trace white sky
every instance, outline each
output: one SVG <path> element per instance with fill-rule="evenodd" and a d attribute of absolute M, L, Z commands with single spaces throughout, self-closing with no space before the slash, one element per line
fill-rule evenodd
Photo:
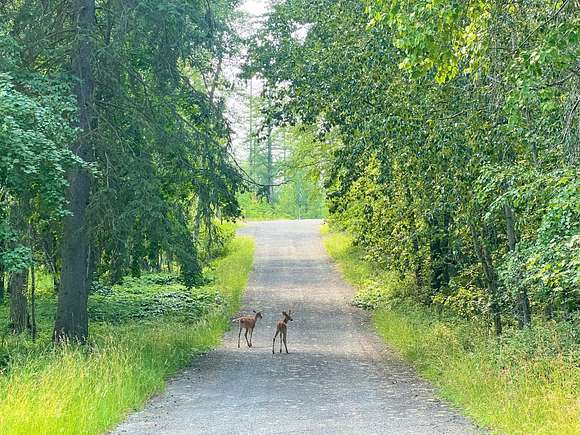
<path fill-rule="evenodd" d="M 224 72 L 226 77 L 234 83 L 234 92 L 227 99 L 226 103 L 228 115 L 232 129 L 233 129 L 232 140 L 234 148 L 234 153 L 239 159 L 243 159 L 247 158 L 248 121 L 249 109 L 248 105 L 249 101 L 248 96 L 250 87 L 249 82 L 244 82 L 235 78 L 240 70 L 241 59 L 232 59 Z M 238 6 L 238 10 L 249 15 L 248 20 L 241 24 L 244 26 L 237 31 L 243 36 L 249 36 L 253 33 L 261 26 L 262 16 L 270 10 L 270 0 L 245 0 Z M 251 79 L 254 96 L 258 95 L 262 87 L 260 79 Z"/>
<path fill-rule="evenodd" d="M 265 13 L 269 10 L 269 1 L 263 0 L 247 0 L 239 6 L 239 10 L 240 10 L 254 16 L 261 15 Z"/>

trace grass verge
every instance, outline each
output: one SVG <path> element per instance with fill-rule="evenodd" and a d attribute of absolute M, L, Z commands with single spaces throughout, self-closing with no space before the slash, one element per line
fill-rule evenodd
<path fill-rule="evenodd" d="M 219 292 L 223 302 L 193 320 L 187 317 L 162 315 L 151 320 L 133 320 L 119 324 L 108 322 L 92 322 L 91 327 L 91 345 L 86 347 L 51 347 L 48 334 L 36 342 L 3 340 L 5 364 L 0 375 L 0 434 L 98 434 L 114 426 L 131 410 L 142 406 L 146 399 L 163 388 L 167 377 L 188 364 L 194 356 L 207 351 L 218 344 L 224 331 L 229 327 L 228 317 L 237 311 L 252 266 L 254 243 L 250 238 L 238 237 L 233 240 L 222 258 L 215 260 L 213 267 L 214 281 L 209 285 L 192 292 Z"/>
<path fill-rule="evenodd" d="M 490 335 L 487 327 L 478 324 L 476 320 L 468 321 L 408 302 L 393 303 L 403 293 L 406 286 L 395 273 L 381 270 L 364 259 L 364 251 L 352 245 L 352 240 L 348 235 L 324 230 L 324 241 L 326 249 L 339 265 L 344 276 L 359 292 L 356 298 L 371 301 L 373 306 L 382 306 L 373 312 L 374 324 L 379 334 L 416 368 L 421 375 L 435 384 L 441 396 L 458 406 L 480 426 L 490 428 L 495 433 L 518 434 L 580 434 L 580 413 L 577 332 L 572 325 L 554 324 L 535 325 L 531 330 L 509 330 L 499 339 Z"/>

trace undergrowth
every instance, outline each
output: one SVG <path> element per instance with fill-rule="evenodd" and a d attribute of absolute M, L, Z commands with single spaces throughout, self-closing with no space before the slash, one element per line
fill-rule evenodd
<path fill-rule="evenodd" d="M 497 433 L 516 434 L 575 434 L 580 432 L 580 413 L 578 364 L 580 363 L 579 334 L 574 324 L 562 322 L 536 323 L 533 328 L 524 330 L 509 329 L 499 338 L 492 335 L 487 325 L 475 320 L 466 320 L 439 309 L 426 307 L 413 302 L 407 296 L 415 290 L 410 282 L 396 273 L 383 270 L 365 259 L 363 250 L 352 245 L 352 239 L 346 234 L 326 230 L 324 240 L 326 249 L 339 265 L 344 276 L 358 290 L 353 302 L 361 307 L 373 310 L 374 323 L 378 333 L 406 359 L 415 366 L 419 373 L 437 386 L 440 395 L 460 407 L 479 425 Z"/>
<path fill-rule="evenodd" d="M 72 345 L 55 347 L 49 342 L 55 303 L 54 297 L 42 294 L 38 302 L 39 339 L 33 343 L 30 339 L 4 334 L 0 339 L 0 434 L 97 434 L 109 429 L 121 420 L 130 410 L 140 407 L 149 396 L 162 389 L 168 376 L 189 363 L 194 356 L 207 351 L 218 344 L 223 332 L 228 326 L 228 317 L 238 310 L 241 296 L 251 269 L 254 245 L 251 239 L 238 236 L 224 249 L 224 256 L 212 262 L 212 282 L 202 287 L 188 290 L 171 274 L 153 274 L 126 280 L 124 284 L 108 290 L 97 288 L 90 297 L 91 329 L 91 343 L 83 347 Z M 3 306 L 0 311 L 0 323 L 7 324 L 7 309 Z"/>

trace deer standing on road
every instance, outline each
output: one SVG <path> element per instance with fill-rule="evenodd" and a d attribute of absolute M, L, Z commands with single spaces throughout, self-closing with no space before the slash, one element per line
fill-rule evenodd
<path fill-rule="evenodd" d="M 236 319 L 232 320 L 232 322 L 239 322 L 238 348 L 240 348 L 240 342 L 242 329 L 245 328 L 245 337 L 248 347 L 252 347 L 252 337 L 254 328 L 258 319 L 262 319 L 262 315 L 261 312 L 252 311 L 256 314 L 253 316 L 248 316 L 240 317 Z M 248 332 L 250 332 L 250 337 L 248 341 Z"/>
<path fill-rule="evenodd" d="M 284 310 L 282 313 L 284 319 L 277 321 L 277 327 L 275 335 L 273 339 L 272 352 L 274 355 L 274 348 L 276 339 L 279 333 L 280 335 L 280 353 L 282 353 L 282 342 L 285 347 L 286 353 L 289 353 L 287 347 L 286 339 L 287 335 L 287 325 L 288 321 L 293 321 L 291 315 L 291 310 L 289 310 L 287 314 Z"/>

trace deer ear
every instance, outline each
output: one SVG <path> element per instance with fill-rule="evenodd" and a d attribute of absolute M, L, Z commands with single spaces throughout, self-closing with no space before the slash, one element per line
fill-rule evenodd
<path fill-rule="evenodd" d="M 256 313 L 256 310 L 251 310 L 255 313 Z"/>

